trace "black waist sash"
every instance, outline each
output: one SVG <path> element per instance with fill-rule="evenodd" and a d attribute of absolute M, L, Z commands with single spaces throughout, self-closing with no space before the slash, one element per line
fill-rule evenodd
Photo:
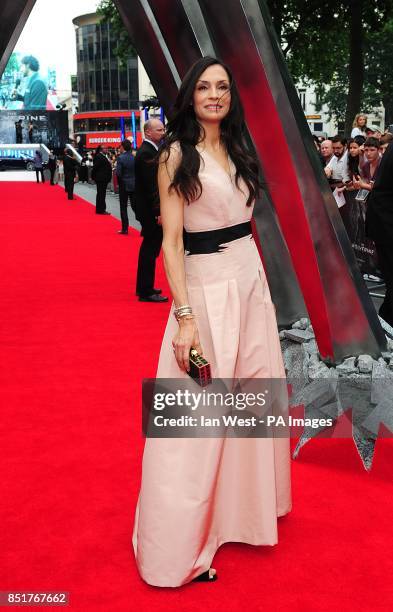
<path fill-rule="evenodd" d="M 219 252 L 226 248 L 223 244 L 252 234 L 252 229 L 251 222 L 248 221 L 243 223 L 228 227 L 213 230 L 197 232 L 184 232 L 185 244 L 185 251 L 187 251 L 187 255 L 202 254 L 206 254 Z"/>

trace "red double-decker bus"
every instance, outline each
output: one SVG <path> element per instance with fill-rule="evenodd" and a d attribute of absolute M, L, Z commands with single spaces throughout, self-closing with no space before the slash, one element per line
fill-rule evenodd
<path fill-rule="evenodd" d="M 73 118 L 75 139 L 87 149 L 93 149 L 100 145 L 110 148 L 118 148 L 122 139 L 122 126 L 124 126 L 125 138 L 131 138 L 135 147 L 139 147 L 142 141 L 141 127 L 140 123 L 141 115 L 139 108 L 138 110 L 104 111 L 100 111 L 82 112 L 74 114 Z"/>

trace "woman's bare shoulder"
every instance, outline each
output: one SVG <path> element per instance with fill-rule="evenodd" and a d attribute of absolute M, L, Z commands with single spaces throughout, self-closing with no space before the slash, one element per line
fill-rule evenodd
<path fill-rule="evenodd" d="M 164 165 L 169 173 L 173 176 L 181 161 L 182 155 L 180 144 L 177 140 L 176 142 L 171 143 L 169 147 L 165 148 L 162 152 L 160 156 L 160 163 Z"/>
<path fill-rule="evenodd" d="M 179 141 L 176 141 L 172 143 L 169 146 L 165 147 L 161 154 L 160 159 L 162 158 L 164 162 L 168 159 L 175 160 L 180 160 L 181 158 L 182 153 L 180 143 Z"/>

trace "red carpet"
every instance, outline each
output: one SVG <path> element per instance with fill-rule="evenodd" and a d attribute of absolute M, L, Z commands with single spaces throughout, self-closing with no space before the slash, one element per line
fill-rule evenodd
<path fill-rule="evenodd" d="M 233 544 L 223 545 L 214 560 L 220 576 L 216 584 L 194 584 L 176 590 L 151 588 L 139 579 L 131 549 L 132 523 L 139 483 L 143 442 L 140 432 L 140 378 L 153 375 L 169 306 L 139 303 L 134 295 L 137 251 L 141 239 L 133 230 L 128 237 L 116 235 L 121 224 L 112 217 L 95 216 L 93 207 L 82 199 L 68 203 L 61 188 L 34 184 L 0 183 L 1 219 L 0 231 L 1 259 L 1 396 L 0 591 L 69 591 L 71 603 L 67 609 L 83 612 L 101 612 L 223 610 L 299 611 L 392 609 L 393 603 L 392 569 L 393 494 L 392 473 L 393 446 L 390 440 L 379 441 L 372 473 L 366 473 L 351 441 L 323 440 L 307 445 L 293 464 L 294 512 L 280 520 L 280 544 L 272 549 Z M 161 264 L 156 285 L 167 288 Z"/>

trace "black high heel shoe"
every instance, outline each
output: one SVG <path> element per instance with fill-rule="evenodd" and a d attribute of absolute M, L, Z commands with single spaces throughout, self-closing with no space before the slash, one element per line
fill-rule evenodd
<path fill-rule="evenodd" d="M 194 582 L 212 582 L 217 580 L 217 573 L 210 575 L 210 569 L 204 572 L 192 580 Z"/>

